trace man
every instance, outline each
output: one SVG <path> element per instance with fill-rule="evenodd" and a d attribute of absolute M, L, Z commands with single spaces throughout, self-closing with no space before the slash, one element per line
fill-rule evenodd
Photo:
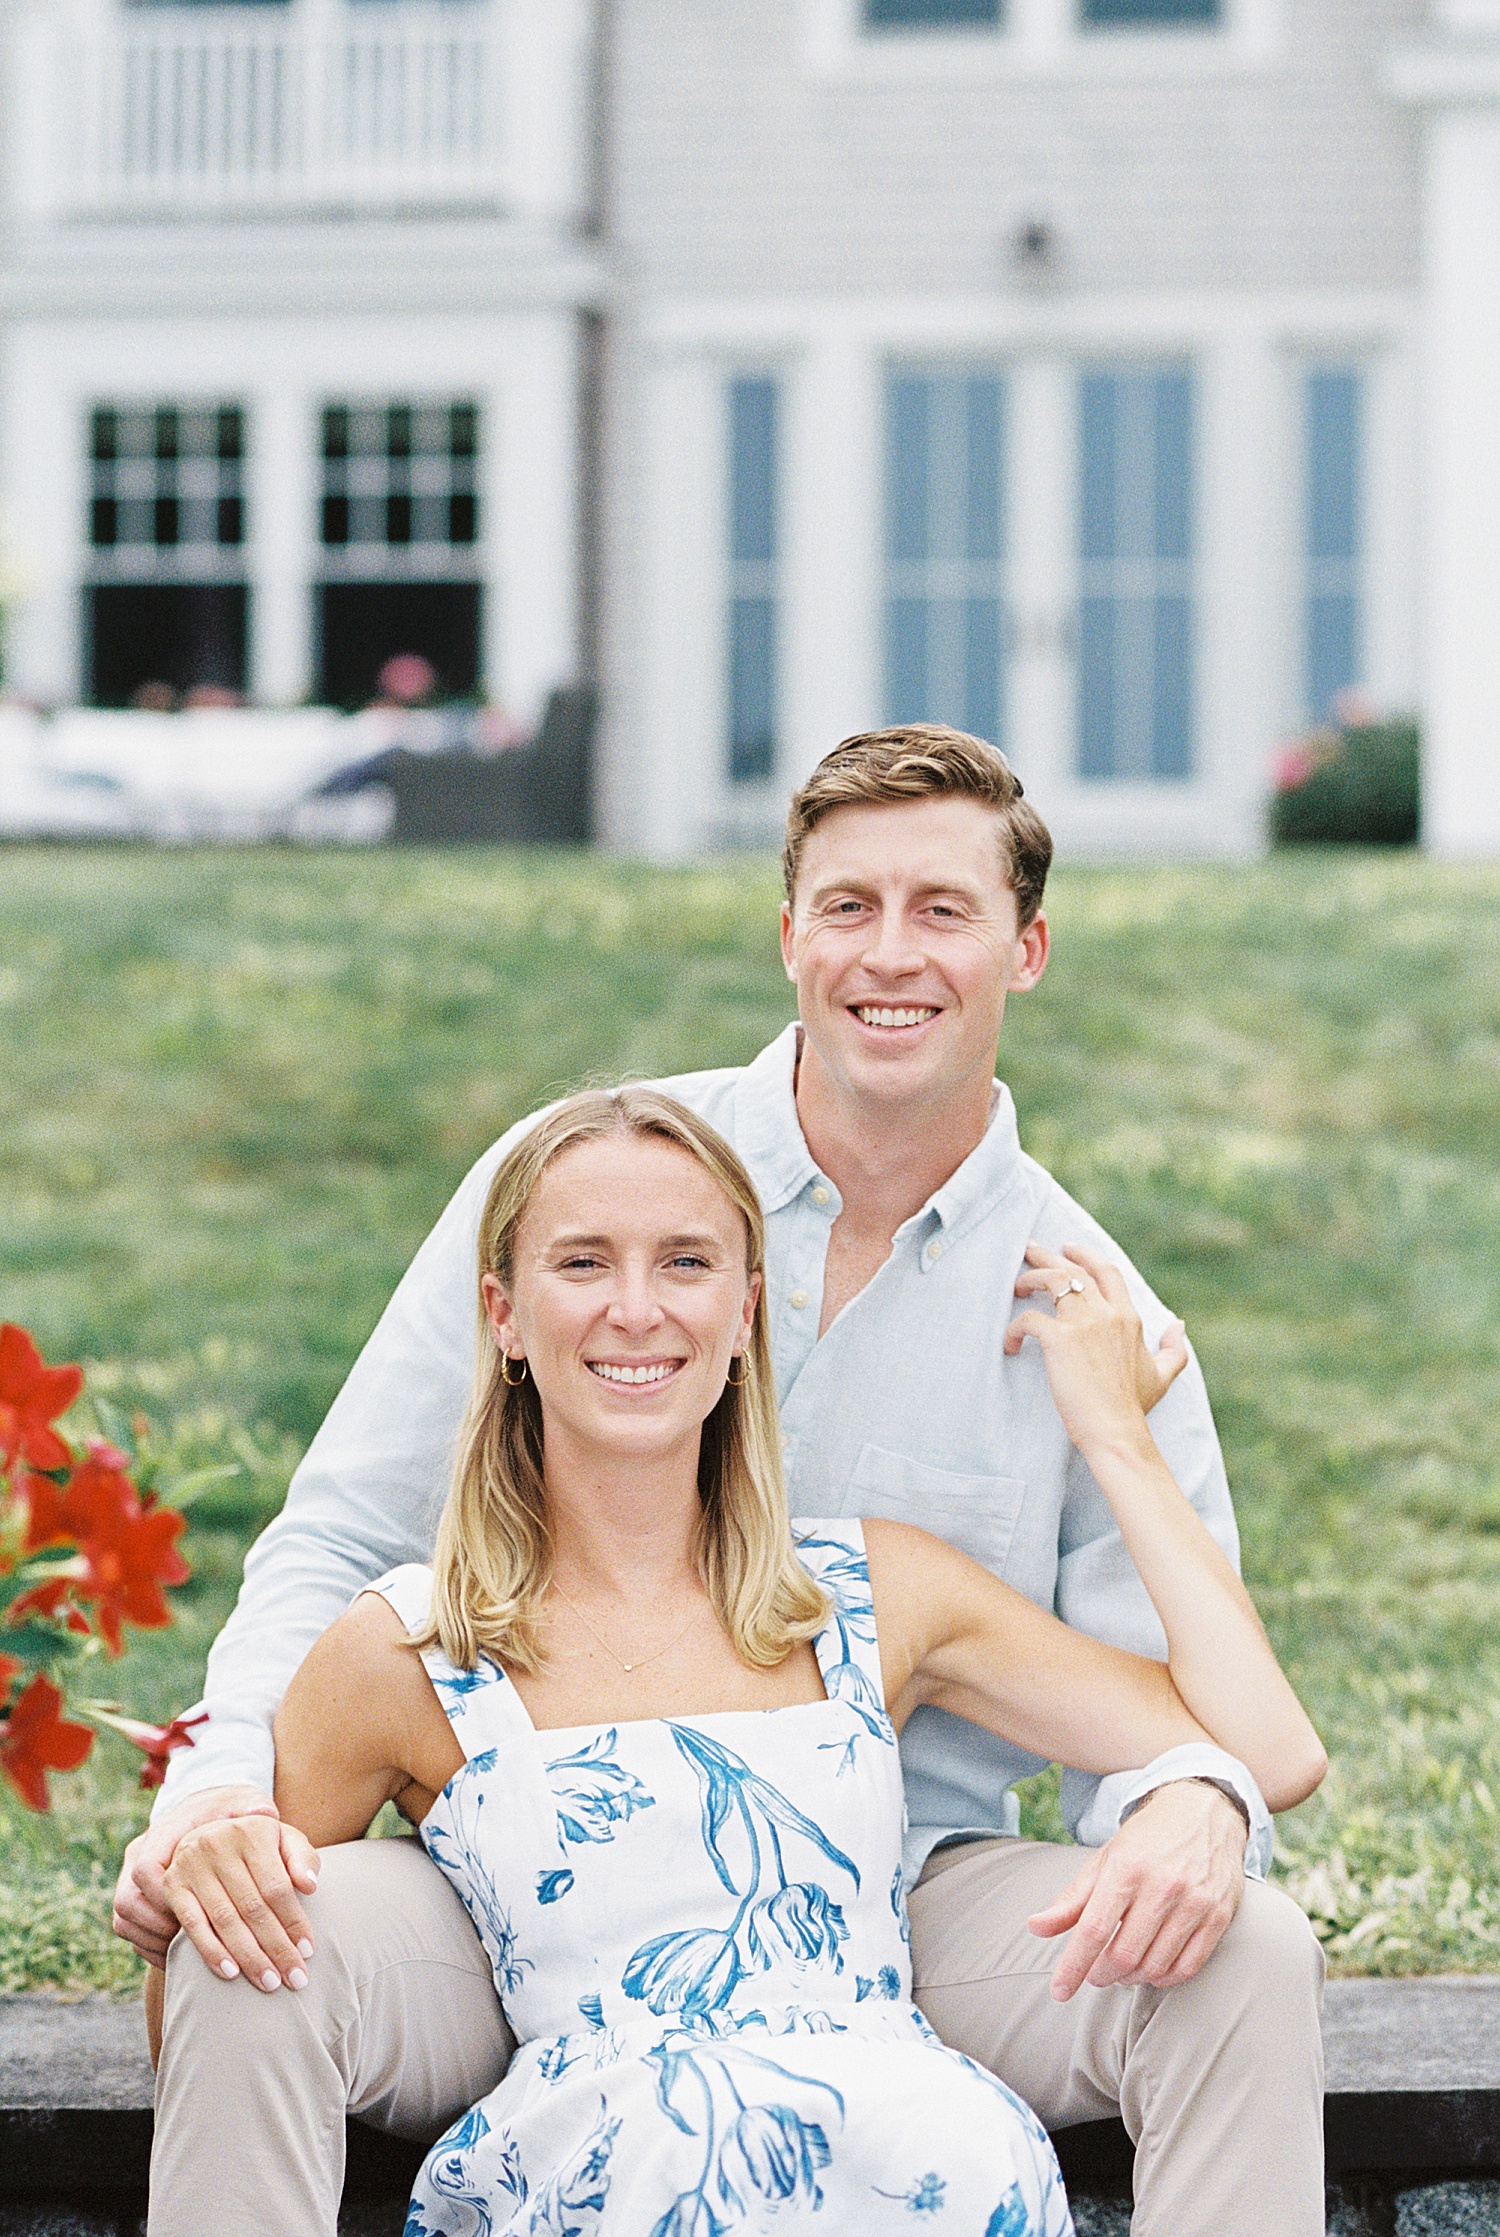
<path fill-rule="evenodd" d="M 1062 1431 L 1035 1348 L 1005 1343 L 1027 1245 L 1120 1252 L 1018 1145 L 1013 1104 L 993 1075 L 1006 996 L 1035 986 L 1049 952 L 1041 902 L 1051 842 L 1000 755 L 958 732 L 919 726 L 849 739 L 823 762 L 791 805 L 781 943 L 801 1018 L 749 1066 L 665 1083 L 727 1133 L 752 1171 L 768 1217 L 767 1287 L 793 1513 L 896 1515 L 942 1533 L 1075 1626 L 1156 1654 L 1162 1637 L 1105 1502 Z M 396 1562 L 423 1557 L 472 1370 L 474 1236 L 488 1178 L 514 1132 L 478 1162 L 418 1255 L 293 1481 L 284 1512 L 250 1553 L 240 1604 L 209 1660 L 207 1732 L 173 1767 L 154 1824 L 126 1855 L 116 1927 L 159 1967 L 175 1929 L 159 2085 L 152 2237 L 235 2223 L 266 2232 L 332 2231 L 341 2175 L 344 2106 L 401 2133 L 430 2136 L 494 2083 L 510 2050 L 475 1935 L 415 1843 L 354 1844 L 319 1860 L 273 1810 L 270 1720 L 300 1655 L 360 1586 Z M 1040 1766 L 1015 1748 L 940 1711 L 919 1710 L 902 1741 L 912 1829 L 908 1865 L 916 1995 L 941 2035 L 1001 2073 L 1054 2128 L 1120 2110 L 1135 2141 L 1137 2237 L 1310 2237 L 1323 2227 L 1318 1949 L 1300 1913 L 1263 1883 L 1270 1827 L 1248 1772 L 1214 1748 L 1182 1749 L 1136 1775 L 1064 1778 L 1064 1807 L 1080 1851 L 1016 1838 L 1012 1782 Z M 1235 1528 L 1201 1375 L 1192 1362 L 1151 1418 L 1178 1481 L 1231 1555 Z M 1169 1316 L 1128 1266 L 1149 1343 L 1160 1341 Z"/>

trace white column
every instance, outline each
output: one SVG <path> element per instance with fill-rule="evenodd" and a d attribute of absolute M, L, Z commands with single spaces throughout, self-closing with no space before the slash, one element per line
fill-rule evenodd
<path fill-rule="evenodd" d="M 1198 516 L 1200 525 L 1197 780 L 1204 809 L 1203 845 L 1213 853 L 1254 853 L 1262 847 L 1269 754 L 1287 696 L 1287 680 L 1268 655 L 1268 647 L 1288 645 L 1283 612 L 1278 610 L 1276 562 L 1283 524 L 1277 495 L 1287 484 L 1286 458 L 1278 440 L 1283 417 L 1277 410 L 1282 372 L 1268 336 L 1251 330 L 1232 334 L 1199 353 L 1200 413 Z"/>
<path fill-rule="evenodd" d="M 1423 277 L 1424 447 L 1422 670 L 1424 837 L 1436 854 L 1489 856 L 1500 853 L 1500 392 L 1495 381 L 1500 358 L 1500 0 L 1449 0 L 1439 13 L 1439 37 L 1392 56 L 1388 75 L 1394 91 L 1427 107 Z"/>
<path fill-rule="evenodd" d="M 882 557 L 881 491 L 880 367 L 869 345 L 856 334 L 823 337 L 785 370 L 785 446 L 780 487 L 785 492 L 782 579 L 782 788 L 787 796 L 843 737 L 879 724 L 883 714 L 880 597 Z"/>
<path fill-rule="evenodd" d="M 248 570 L 251 590 L 250 637 L 250 694 L 260 704 L 291 706 L 313 691 L 313 602 L 317 560 L 319 397 L 299 386 L 277 386 L 251 397 L 247 433 Z"/>
<path fill-rule="evenodd" d="M 725 629 L 727 528 L 725 500 L 727 441 L 724 369 L 714 358 L 669 349 L 647 351 L 641 369 L 632 509 L 641 528 L 634 607 L 636 687 L 631 721 L 618 743 L 633 774 L 632 797 L 611 820 L 622 846 L 663 860 L 697 853 L 713 835 L 723 796 L 726 746 Z"/>
<path fill-rule="evenodd" d="M 486 587 L 482 668 L 484 688 L 505 710 L 529 726 L 540 714 L 549 690 L 577 681 L 578 349 L 573 312 L 561 311 L 517 321 L 495 353 L 504 362 L 486 402 L 482 449 L 481 515 Z"/>
<path fill-rule="evenodd" d="M 1007 441 L 1009 585 L 1011 620 L 1005 735 L 1006 752 L 1045 821 L 1050 799 L 1072 780 L 1074 703 L 1072 616 L 1076 590 L 1074 370 L 1059 358 L 1027 358 L 1018 363 L 1009 376 Z"/>
<path fill-rule="evenodd" d="M 46 334 L 12 334 L 0 370 L 0 486 L 6 493 L 0 523 L 5 569 L 5 682 L 13 693 L 45 703 L 76 701 L 84 687 L 81 656 L 81 587 L 86 553 L 86 403 L 71 380 L 63 376 Z"/>

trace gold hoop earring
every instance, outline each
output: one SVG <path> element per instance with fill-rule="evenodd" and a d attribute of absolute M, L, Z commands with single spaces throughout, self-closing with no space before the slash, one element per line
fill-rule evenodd
<path fill-rule="evenodd" d="M 738 1379 L 726 1371 L 726 1382 L 728 1387 L 739 1388 L 744 1386 L 748 1382 L 750 1374 L 750 1363 L 748 1354 L 737 1355 L 744 1370 Z"/>
<path fill-rule="evenodd" d="M 520 1359 L 521 1373 L 514 1378 L 507 1372 L 514 1355 L 501 1351 L 502 1379 L 508 1387 L 518 1387 L 526 1381 L 527 1363 L 524 1355 Z"/>

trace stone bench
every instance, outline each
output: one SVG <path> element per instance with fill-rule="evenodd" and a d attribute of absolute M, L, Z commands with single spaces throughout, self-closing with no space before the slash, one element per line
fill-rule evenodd
<path fill-rule="evenodd" d="M 1500 1977 L 1330 1982 L 1325 2013 L 1330 2237 L 1478 2237 L 1500 2231 Z M 0 2237 L 140 2237 L 150 2145 L 151 2078 L 139 2008 L 97 1996 L 69 2004 L 41 1995 L 0 1997 Z M 1061 2131 L 1057 2142 L 1081 2237 L 1126 2237 L 1131 2147 L 1117 2121 Z M 406 2193 L 420 2152 L 350 2122 L 348 2176 L 340 2228 L 345 2237 L 400 2237 Z"/>

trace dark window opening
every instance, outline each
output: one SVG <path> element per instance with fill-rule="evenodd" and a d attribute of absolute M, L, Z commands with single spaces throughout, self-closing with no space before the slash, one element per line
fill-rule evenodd
<path fill-rule="evenodd" d="M 323 703 L 354 709 L 371 703 L 380 673 L 388 661 L 402 654 L 417 654 L 431 665 L 436 677 L 435 696 L 440 699 L 473 697 L 479 692 L 482 592 L 479 582 L 332 582 L 319 587 L 317 595 L 318 696 Z"/>
<path fill-rule="evenodd" d="M 175 547 L 180 539 L 180 510 L 178 500 L 173 497 L 157 497 L 153 504 L 153 517 L 152 540 L 159 547 Z"/>
<path fill-rule="evenodd" d="M 247 673 L 248 593 L 245 584 L 106 584 L 85 591 L 85 627 L 90 703 L 102 707 L 128 707 L 154 686 L 165 686 L 177 697 L 207 686 L 243 694 Z"/>
<path fill-rule="evenodd" d="M 1221 0 L 1081 0 L 1081 20 L 1084 25 L 1140 25 L 1215 24 L 1221 19 Z"/>
<path fill-rule="evenodd" d="M 96 548 L 112 548 L 118 540 L 118 508 L 115 500 L 107 498 L 95 498 L 91 503 L 90 524 L 90 542 Z"/>
<path fill-rule="evenodd" d="M 869 27 L 963 27 L 968 26 L 997 27 L 1002 19 L 1001 0 L 865 0 L 864 20 Z"/>
<path fill-rule="evenodd" d="M 217 542 L 222 547 L 239 547 L 243 541 L 243 503 L 239 497 L 223 497 L 218 500 L 217 513 Z"/>

